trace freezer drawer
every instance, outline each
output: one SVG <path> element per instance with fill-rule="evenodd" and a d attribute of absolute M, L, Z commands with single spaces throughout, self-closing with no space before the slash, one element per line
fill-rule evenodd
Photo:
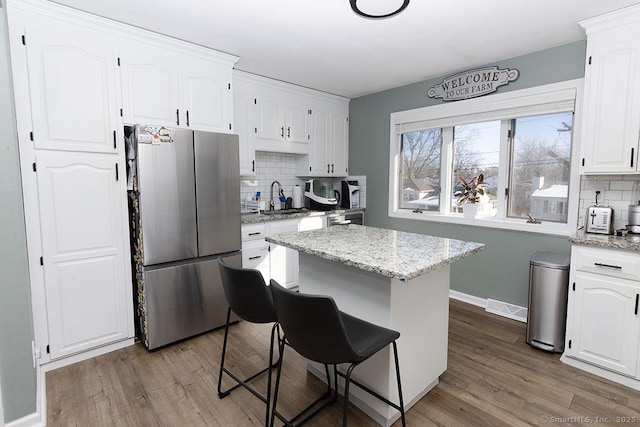
<path fill-rule="evenodd" d="M 218 257 L 201 261 L 168 267 L 145 270 L 145 288 L 147 337 L 149 349 L 154 349 L 171 343 L 224 325 L 228 306 L 221 282 L 218 265 Z M 232 266 L 241 267 L 242 258 L 239 254 L 225 257 L 225 261 Z"/>

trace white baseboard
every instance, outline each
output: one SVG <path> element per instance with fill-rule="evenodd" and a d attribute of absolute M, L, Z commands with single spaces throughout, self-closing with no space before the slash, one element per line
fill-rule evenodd
<path fill-rule="evenodd" d="M 486 299 L 467 294 L 454 290 L 450 290 L 449 293 L 451 299 L 457 300 L 483 308 L 488 312 L 522 322 L 527 323 L 527 307 L 518 306 L 513 304 L 491 299 Z"/>
<path fill-rule="evenodd" d="M 11 422 L 5 425 L 7 427 L 43 427 L 46 425 L 42 422 L 40 414 L 34 413 L 17 420 Z"/>

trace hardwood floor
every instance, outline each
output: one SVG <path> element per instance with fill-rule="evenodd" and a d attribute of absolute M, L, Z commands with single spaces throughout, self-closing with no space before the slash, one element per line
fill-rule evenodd
<path fill-rule="evenodd" d="M 441 377 L 440 384 L 407 412 L 408 426 L 515 426 L 556 424 L 613 424 L 640 425 L 640 393 L 561 363 L 558 356 L 533 349 L 525 343 L 525 324 L 490 314 L 479 308 L 451 300 L 448 369 Z M 244 389 L 238 389 L 225 399 L 217 398 L 217 381 L 223 331 L 217 330 L 154 352 L 149 352 L 140 344 L 46 373 L 48 426 L 254 426 L 263 423 L 264 405 Z M 293 415 L 324 390 L 322 382 L 306 371 L 306 363 L 290 349 L 285 355 L 279 409 L 285 416 Z M 234 326 L 228 349 L 229 365 L 240 373 L 249 374 L 267 364 L 269 325 L 257 326 L 245 322 Z M 342 406 L 340 400 L 307 425 L 324 426 L 341 424 Z M 350 426 L 374 426 L 375 422 L 352 405 L 349 414 Z M 266 389 L 266 377 L 256 380 L 259 388 Z M 597 423 L 596 416 L 610 420 Z"/>

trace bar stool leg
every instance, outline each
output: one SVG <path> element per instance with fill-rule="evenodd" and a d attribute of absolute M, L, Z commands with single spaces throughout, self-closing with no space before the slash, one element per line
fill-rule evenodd
<path fill-rule="evenodd" d="M 399 396 L 399 403 L 402 422 L 403 427 L 406 427 L 405 411 L 404 407 L 403 396 L 401 385 L 401 381 L 399 363 L 397 349 L 396 341 L 393 341 L 392 346 L 393 344 L 394 357 L 396 368 L 397 383 Z"/>
<path fill-rule="evenodd" d="M 229 323 L 231 313 L 231 309 L 229 306 L 227 313 L 224 336 L 222 353 L 219 373 L 218 386 L 218 395 L 221 399 L 229 395 L 232 390 L 231 389 L 224 392 L 222 390 L 222 381 L 226 351 L 228 337 Z"/>

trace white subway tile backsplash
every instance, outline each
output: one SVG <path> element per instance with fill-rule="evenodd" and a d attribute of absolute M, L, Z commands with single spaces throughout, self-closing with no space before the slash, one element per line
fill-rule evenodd
<path fill-rule="evenodd" d="M 242 179 L 241 184 L 241 200 L 252 199 L 259 190 L 261 193 L 261 199 L 268 203 L 270 196 L 271 183 L 276 180 L 281 184 L 286 198 L 292 195 L 294 186 L 299 185 L 303 187 L 306 180 L 295 176 L 296 168 L 296 154 L 278 153 L 256 151 L 255 166 L 256 174 L 255 178 Z M 353 176 L 346 179 L 357 179 L 361 188 L 360 192 L 361 194 L 360 200 L 362 208 L 366 206 L 366 177 L 362 176 Z M 338 190 L 341 188 L 340 179 L 334 179 L 334 188 Z"/>
<path fill-rule="evenodd" d="M 640 188 L 640 176 L 636 175 L 598 175 L 596 176 L 581 176 L 579 208 L 579 224 L 583 224 L 585 209 L 595 203 L 595 190 L 601 190 L 602 192 L 598 198 L 599 204 L 612 207 L 614 210 L 614 227 L 617 229 L 624 228 L 628 221 L 628 208 L 630 204 L 637 203 L 636 197 L 640 199 L 640 192 L 633 191 L 637 180 Z"/>

